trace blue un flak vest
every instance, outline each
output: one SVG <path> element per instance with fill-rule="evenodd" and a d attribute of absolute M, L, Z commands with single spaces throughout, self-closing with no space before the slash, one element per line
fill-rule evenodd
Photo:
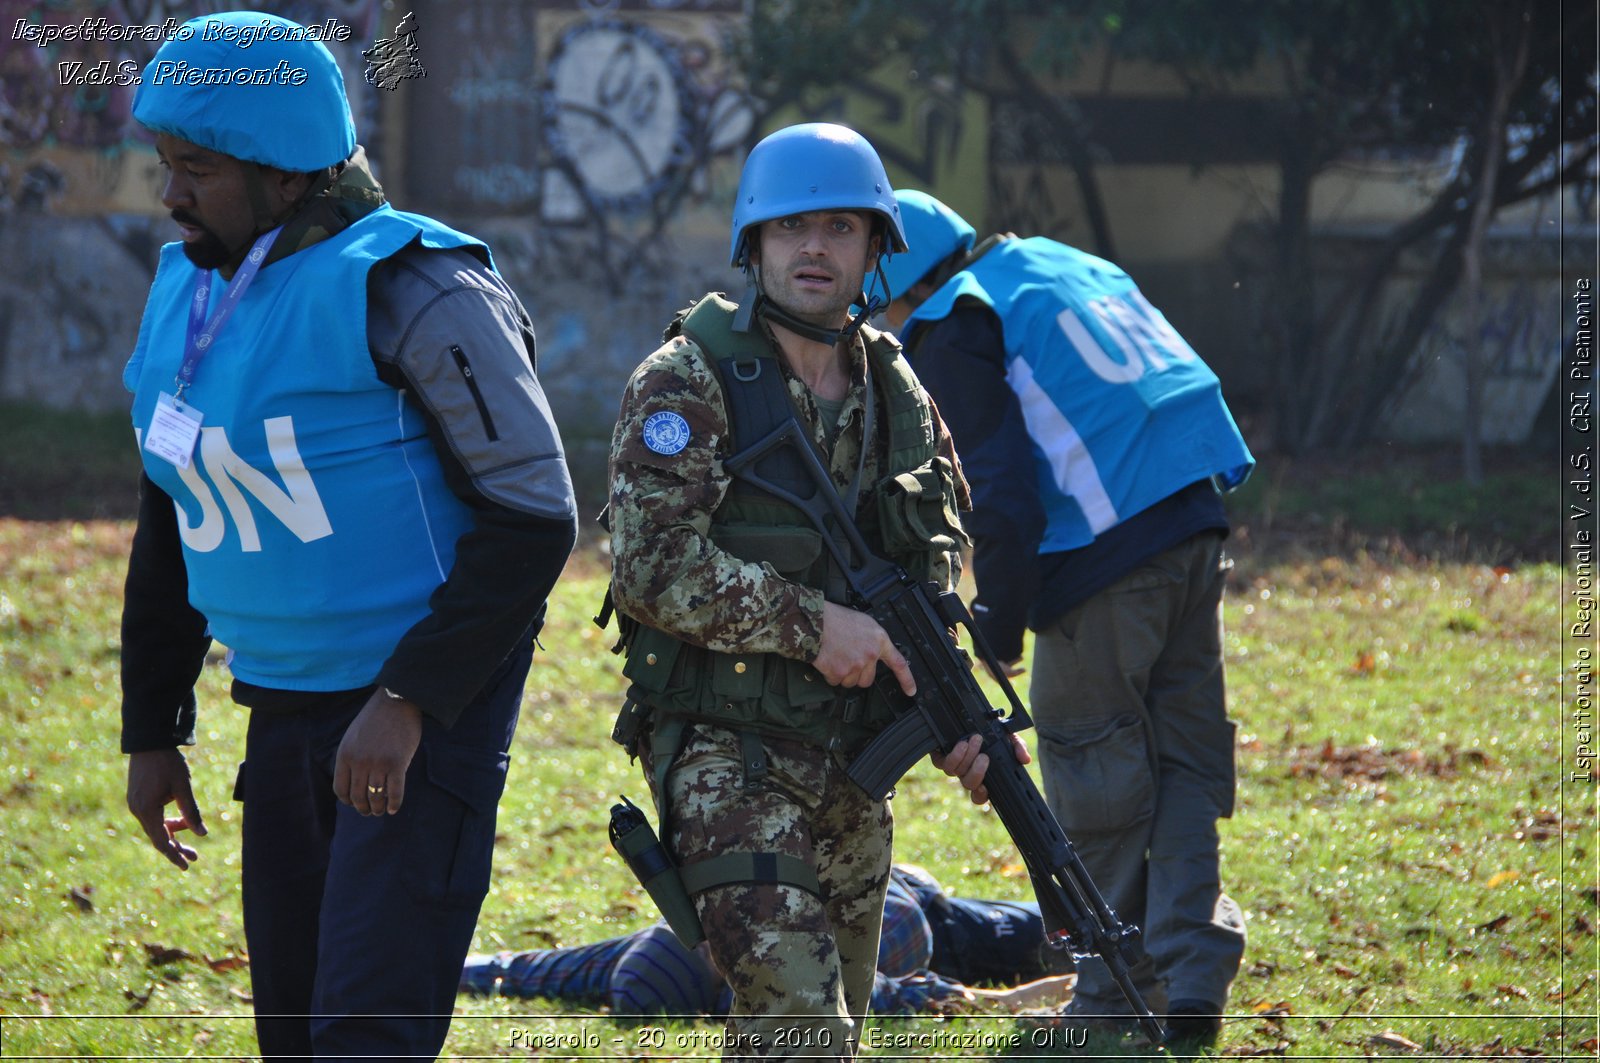
<path fill-rule="evenodd" d="M 1005 341 L 1008 382 L 1018 398 L 1033 445 L 1038 483 L 1047 518 L 1040 554 L 1086 546 L 1098 535 L 1192 483 L 1214 477 L 1224 491 L 1242 484 L 1255 464 L 1222 397 L 1218 378 L 1119 268 L 1106 261 L 1046 238 L 1005 239 L 944 285 L 910 315 L 902 330 L 915 367 L 915 329 L 948 316 L 962 297 L 976 298 L 993 309 L 1000 319 Z"/>
<path fill-rule="evenodd" d="M 314 691 L 351 689 L 371 683 L 403 634 L 428 612 L 428 598 L 451 570 L 457 539 L 472 525 L 468 509 L 449 490 L 423 420 L 397 390 L 379 381 L 367 344 L 367 275 L 372 267 L 419 237 L 428 248 L 482 246 L 435 221 L 383 207 L 336 235 L 261 269 L 200 366 L 183 399 L 204 415 L 199 440 L 189 467 L 182 470 L 141 450 L 147 474 L 175 500 L 192 604 L 209 620 L 212 635 L 229 648 L 234 676 L 262 687 Z M 195 269 L 175 242 L 164 247 L 124 383 L 133 394 L 132 423 L 142 439 L 161 391 L 171 392 L 182 357 Z M 210 274 L 213 306 L 226 282 Z"/>

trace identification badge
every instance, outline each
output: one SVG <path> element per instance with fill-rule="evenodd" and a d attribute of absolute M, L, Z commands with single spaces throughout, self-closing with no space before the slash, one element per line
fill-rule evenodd
<path fill-rule="evenodd" d="M 182 469 L 189 467 L 199 435 L 203 416 L 201 412 L 163 392 L 158 399 L 149 428 L 145 435 L 144 450 Z"/>

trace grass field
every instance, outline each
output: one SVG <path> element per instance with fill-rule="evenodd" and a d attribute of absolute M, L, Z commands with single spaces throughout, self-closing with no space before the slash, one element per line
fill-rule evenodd
<path fill-rule="evenodd" d="M 1250 942 L 1220 1046 L 1228 1056 L 1595 1058 L 1597 980 L 1595 786 L 1565 782 L 1580 734 L 1563 699 L 1563 572 L 1535 548 L 1543 525 L 1556 538 L 1555 490 L 1513 470 L 1498 490 L 1531 492 L 1503 510 L 1458 491 L 1458 526 L 1347 518 L 1314 483 L 1265 478 L 1240 507 L 1239 561 L 1226 612 L 1231 707 L 1239 726 L 1239 808 L 1223 826 L 1227 887 L 1248 912 Z M 21 519 L 0 516 L 0 1057 L 9 1058 L 247 1058 L 255 1051 L 238 893 L 238 813 L 228 798 L 243 742 L 244 714 L 226 699 L 226 673 L 217 660 L 203 678 L 199 744 L 189 753 L 210 835 L 198 843 L 203 859 L 185 875 L 155 856 L 122 806 L 124 760 L 117 751 L 118 610 L 130 526 L 122 520 Z M 591 941 L 648 924 L 655 912 L 605 842 L 605 811 L 620 792 L 641 799 L 645 784 L 607 738 L 621 687 L 609 641 L 590 621 L 604 583 L 598 555 L 586 550 L 568 567 L 529 683 L 509 789 L 502 803 L 495 883 L 479 924 L 478 951 Z M 462 999 L 447 1051 L 454 1058 L 527 1056 L 529 1042 L 545 1045 L 541 1058 L 716 1058 L 716 1024 L 627 1025 L 537 1002 Z M 930 768 L 917 768 L 895 798 L 897 850 L 963 894 L 1023 898 L 1028 888 L 1003 829 Z M 869 1020 L 869 1059 L 1074 1057 L 1071 1045 L 1030 1049 L 1031 1033 L 1010 1015 L 976 1012 Z M 1435 505 L 1436 476 L 1385 469 L 1365 491 L 1409 512 L 1407 490 Z"/>

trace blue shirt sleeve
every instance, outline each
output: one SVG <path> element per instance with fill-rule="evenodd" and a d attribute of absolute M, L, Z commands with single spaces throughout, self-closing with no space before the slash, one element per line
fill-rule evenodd
<path fill-rule="evenodd" d="M 973 511 L 964 521 L 974 541 L 973 574 L 978 590 L 973 612 L 978 626 L 998 657 L 1007 662 L 1021 658 L 1023 634 L 1037 588 L 1037 553 L 1047 524 L 1036 481 L 1034 449 L 1017 397 L 1007 382 L 1005 345 L 1000 320 L 989 307 L 965 299 L 943 320 L 917 324 L 907 337 L 907 352 L 914 370 L 934 400 L 950 432 L 972 491 Z"/>
<path fill-rule="evenodd" d="M 586 945 L 530 950 L 514 953 L 501 953 L 480 963 L 468 963 L 464 970 L 463 985 L 474 991 L 514 997 L 546 999 L 581 1005 L 597 1005 L 606 999 L 613 969 L 619 957 L 627 950 L 636 935 L 628 935 Z"/>
<path fill-rule="evenodd" d="M 685 949 L 676 936 L 664 923 L 657 923 L 634 936 L 630 945 L 619 959 L 611 977 L 609 1001 L 613 1015 L 692 1015 L 717 1013 L 722 980 L 698 951 Z"/>
<path fill-rule="evenodd" d="M 965 997 L 967 990 L 961 983 L 950 980 L 931 970 L 922 970 L 897 978 L 891 978 L 879 972 L 876 976 L 870 1007 L 871 1013 L 881 1015 L 894 1014 L 903 1015 L 936 1010 L 933 1005 L 946 999 Z"/>

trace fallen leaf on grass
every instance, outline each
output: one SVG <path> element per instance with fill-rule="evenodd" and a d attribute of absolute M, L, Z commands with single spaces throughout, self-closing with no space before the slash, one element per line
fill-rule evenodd
<path fill-rule="evenodd" d="M 1555 1002 L 1559 1002 L 1582 995 L 1596 979 L 1596 974 L 1591 972 L 1575 985 L 1568 987 L 1564 987 L 1559 983 L 1553 986 L 1546 995 L 1546 999 Z"/>
<path fill-rule="evenodd" d="M 246 967 L 248 966 L 248 957 L 231 955 L 213 959 L 207 957 L 205 961 L 214 972 L 221 973 Z"/>
<path fill-rule="evenodd" d="M 42 1016 L 51 1016 L 54 1014 L 51 1006 L 51 998 L 44 992 L 35 990 L 28 998 L 38 1009 L 37 1015 Z"/>
<path fill-rule="evenodd" d="M 153 966 L 164 966 L 175 962 L 196 959 L 193 955 L 180 948 L 149 943 L 143 943 L 148 963 Z"/>
<path fill-rule="evenodd" d="M 1363 652 L 1358 654 L 1351 670 L 1353 674 L 1362 675 L 1373 673 L 1376 669 L 1376 658 L 1371 652 Z"/>
<path fill-rule="evenodd" d="M 1474 928 L 1474 933 L 1489 933 L 1501 930 L 1512 918 L 1510 914 L 1506 913 Z"/>
<path fill-rule="evenodd" d="M 1374 1046 L 1392 1048 L 1407 1051 L 1420 1051 L 1422 1046 L 1392 1031 L 1388 1031 L 1383 1033 L 1370 1036 L 1367 1041 Z"/>
<path fill-rule="evenodd" d="M 1493 875 L 1486 881 L 1486 888 L 1493 889 L 1510 882 L 1516 882 L 1520 877 L 1520 870 L 1504 870 Z"/>
<path fill-rule="evenodd" d="M 1455 778 L 1464 766 L 1479 767 L 1489 764 L 1488 756 L 1477 750 L 1460 750 L 1447 745 L 1441 753 L 1431 754 L 1419 749 L 1382 749 L 1375 738 L 1361 745 L 1337 746 L 1329 739 L 1319 747 L 1302 746 L 1291 751 L 1289 774 L 1295 778 L 1316 774 L 1329 779 L 1379 781 L 1396 774 L 1409 775 L 1419 774 L 1437 778 Z"/>
<path fill-rule="evenodd" d="M 1508 983 L 1497 985 L 1497 990 L 1503 994 L 1521 999 L 1529 999 L 1530 994 L 1527 989 Z"/>
<path fill-rule="evenodd" d="M 253 1004 L 253 994 L 247 991 L 234 987 L 228 991 L 232 996 L 244 1003 Z"/>
<path fill-rule="evenodd" d="M 131 1010 L 139 1010 L 144 1008 L 148 1003 L 157 986 L 153 983 L 146 987 L 142 994 L 130 989 L 124 989 L 123 994 L 132 1004 Z"/>
<path fill-rule="evenodd" d="M 1357 971 L 1342 964 L 1335 963 L 1332 967 L 1333 972 L 1337 975 L 1346 978 L 1355 978 L 1359 976 Z"/>
<path fill-rule="evenodd" d="M 67 895 L 79 911 L 87 912 L 93 911 L 94 907 L 92 896 L 95 888 L 91 885 L 83 885 L 72 888 Z"/>
<path fill-rule="evenodd" d="M 1252 1007 L 1252 1014 L 1257 1017 L 1264 1018 L 1276 1018 L 1289 1016 L 1293 1013 L 1291 1007 L 1285 1002 L 1270 1003 L 1263 1000 Z"/>

